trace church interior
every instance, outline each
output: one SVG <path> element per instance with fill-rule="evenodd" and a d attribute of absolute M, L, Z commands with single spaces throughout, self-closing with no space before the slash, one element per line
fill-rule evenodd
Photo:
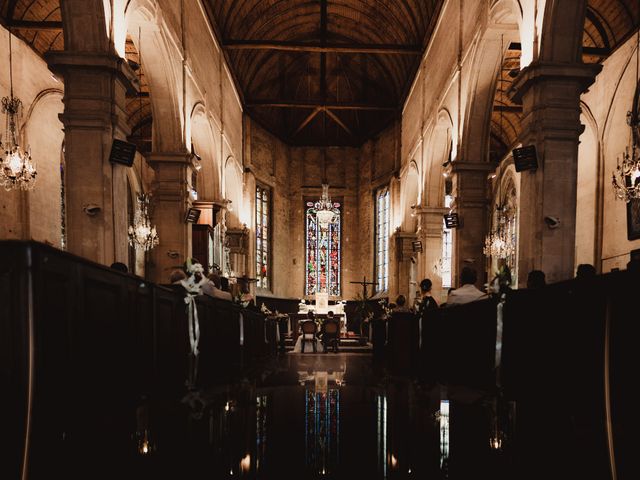
<path fill-rule="evenodd" d="M 0 0 L 0 94 L 5 124 L 0 140 L 0 378 L 3 384 L 0 417 L 8 447 L 0 454 L 2 479 L 73 478 L 415 478 L 441 479 L 640 478 L 632 452 L 633 383 L 638 352 L 631 344 L 640 259 L 640 1 L 627 0 Z"/>

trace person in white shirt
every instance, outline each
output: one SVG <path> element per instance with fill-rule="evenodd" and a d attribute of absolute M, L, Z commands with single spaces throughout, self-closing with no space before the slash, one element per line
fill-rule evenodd
<path fill-rule="evenodd" d="M 209 281 L 204 284 L 202 288 L 202 293 L 211 296 L 211 297 L 231 301 L 232 299 L 231 293 L 221 290 L 221 281 L 220 276 L 216 273 L 211 273 L 208 277 Z"/>
<path fill-rule="evenodd" d="M 477 272 L 472 268 L 467 266 L 463 268 L 460 277 L 461 286 L 455 290 L 451 291 L 447 299 L 447 307 L 465 304 L 480 300 L 483 300 L 489 298 L 486 294 L 475 287 L 475 284 L 477 280 Z"/>

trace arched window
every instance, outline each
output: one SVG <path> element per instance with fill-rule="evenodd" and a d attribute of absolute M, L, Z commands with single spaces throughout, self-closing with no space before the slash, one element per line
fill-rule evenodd
<path fill-rule="evenodd" d="M 452 238 L 452 230 L 447 228 L 446 229 L 446 224 L 443 228 L 441 266 L 442 288 L 450 288 L 452 285 L 452 253 L 453 249 Z M 445 208 L 450 208 L 453 200 L 453 197 L 448 193 L 445 197 Z"/>
<path fill-rule="evenodd" d="M 376 212 L 375 210 L 376 226 L 375 236 L 376 242 L 376 290 L 380 292 L 388 290 L 389 268 L 389 240 L 390 218 L 390 198 L 388 186 L 376 192 Z"/>
<path fill-rule="evenodd" d="M 341 291 L 341 212 L 339 203 L 333 203 L 338 211 L 330 225 L 323 226 L 318 222 L 316 209 L 313 202 L 306 202 L 306 272 L 305 295 L 313 295 L 317 292 L 326 292 L 333 296 L 339 296 Z"/>
<path fill-rule="evenodd" d="M 271 205 L 270 201 L 271 193 L 269 188 L 263 187 L 258 185 L 256 188 L 256 268 L 257 288 L 269 289 L 271 284 L 270 279 L 271 233 Z"/>
<path fill-rule="evenodd" d="M 61 150 L 60 165 L 60 229 L 61 249 L 66 251 L 67 247 L 66 217 L 66 203 L 65 180 L 65 146 L 63 142 Z"/>

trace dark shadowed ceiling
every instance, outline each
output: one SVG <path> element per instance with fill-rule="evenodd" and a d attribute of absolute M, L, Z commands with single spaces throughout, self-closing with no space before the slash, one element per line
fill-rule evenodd
<path fill-rule="evenodd" d="M 398 114 L 440 9 L 442 0 L 206 0 L 212 23 L 222 41 L 241 90 L 248 113 L 281 138 L 292 144 L 343 145 L 360 144 L 388 125 Z M 583 39 L 583 61 L 602 62 L 637 30 L 640 19 L 640 0 L 589 0 Z M 0 21 L 41 55 L 48 51 L 64 49 L 59 0 L 0 0 Z M 495 97 L 491 133 L 491 157 L 500 158 L 517 140 L 520 131 L 521 107 L 510 102 L 507 93 L 519 70 L 519 44 L 511 44 L 505 56 Z M 146 79 L 142 73 L 142 95 L 130 97 L 127 102 L 132 132 L 131 138 L 146 152 L 150 149 L 152 118 Z M 133 42 L 127 38 L 127 58 L 137 64 L 140 60 Z"/>
<path fill-rule="evenodd" d="M 422 53 L 437 18 L 443 0 L 207 0 L 212 18 L 243 94 L 247 111 L 253 118 L 290 144 L 313 145 L 358 145 L 388 125 L 396 117 L 419 65 Z"/>

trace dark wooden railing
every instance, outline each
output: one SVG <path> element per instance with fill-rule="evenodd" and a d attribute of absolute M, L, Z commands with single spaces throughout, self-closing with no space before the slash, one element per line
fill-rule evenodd
<path fill-rule="evenodd" d="M 2 456 L 8 460 L 0 465 L 0 478 L 50 478 L 49 474 L 68 462 L 99 460 L 104 452 L 113 452 L 113 466 L 119 464 L 112 445 L 119 445 L 135 431 L 135 411 L 140 399 L 149 395 L 173 401 L 187 391 L 186 382 L 191 378 L 192 386 L 204 387 L 229 381 L 245 363 L 259 360 L 276 352 L 275 324 L 256 311 L 242 310 L 231 302 L 207 297 L 197 297 L 201 333 L 196 377 L 195 363 L 190 349 L 184 290 L 147 283 L 138 277 L 121 273 L 38 243 L 2 241 L 0 245 L 0 382 L 4 385 L 0 409 L 4 436 L 9 446 Z M 64 459 L 72 451 L 74 459 Z"/>
<path fill-rule="evenodd" d="M 503 400 L 517 403 L 519 451 L 524 465 L 548 465 L 535 460 L 545 456 L 565 456 L 570 452 L 581 451 L 585 455 L 564 463 L 575 465 L 574 471 L 564 473 L 564 478 L 615 478 L 634 478 L 630 421 L 636 408 L 631 395 L 640 354 L 634 329 L 640 318 L 636 299 L 640 293 L 640 275 L 630 272 L 616 272 L 584 281 L 573 280 L 552 285 L 540 290 L 518 290 L 509 293 L 503 306 L 501 347 L 496 365 L 496 332 L 498 323 L 498 303 L 492 299 L 460 306 L 429 311 L 422 324 L 422 343 L 418 334 L 418 318 L 401 314 L 387 325 L 388 336 L 385 340 L 383 322 L 375 321 L 374 339 L 379 344 L 387 340 L 386 349 L 374 344 L 374 355 L 386 354 L 389 366 L 396 372 L 420 374 L 427 382 L 478 388 L 499 395 Z M 549 478 L 550 472 L 538 471 L 532 478 Z"/>

